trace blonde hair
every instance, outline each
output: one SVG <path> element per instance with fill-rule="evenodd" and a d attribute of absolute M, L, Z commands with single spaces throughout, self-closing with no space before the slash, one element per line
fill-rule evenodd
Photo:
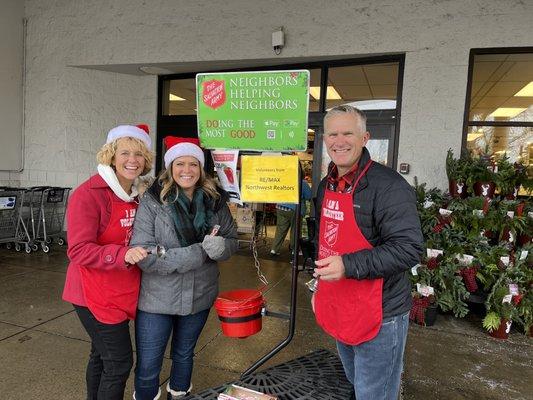
<path fill-rule="evenodd" d="M 145 160 L 145 166 L 143 171 L 140 175 L 145 175 L 152 169 L 152 165 L 154 154 L 148 149 L 143 141 L 139 139 L 131 137 L 122 137 L 113 141 L 113 142 L 104 144 L 98 152 L 96 156 L 97 162 L 104 165 L 111 166 L 116 153 L 117 148 L 119 140 L 128 140 L 136 149 L 140 150 Z"/>
<path fill-rule="evenodd" d="M 172 176 L 172 169 L 173 161 L 169 166 L 169 167 L 162 171 L 159 176 L 158 181 L 162 188 L 160 195 L 160 199 L 163 204 L 167 204 L 169 201 L 175 201 L 179 195 L 179 185 L 174 180 Z M 206 195 L 212 199 L 217 199 L 220 197 L 215 180 L 207 176 L 203 168 L 200 165 L 200 178 L 196 184 L 196 188 L 200 188 Z M 172 192 L 175 188 L 176 197 L 173 199 L 168 198 Z"/>

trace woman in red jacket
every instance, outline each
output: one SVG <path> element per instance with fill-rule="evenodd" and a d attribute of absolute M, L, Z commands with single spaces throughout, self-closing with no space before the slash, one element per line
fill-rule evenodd
<path fill-rule="evenodd" d="M 145 248 L 128 246 L 138 201 L 138 193 L 135 183 L 138 177 L 150 171 L 153 157 L 147 125 L 121 125 L 109 131 L 106 143 L 97 154 L 98 174 L 91 177 L 77 188 L 70 198 L 67 213 L 68 256 L 70 260 L 62 299 L 73 304 L 78 317 L 91 339 L 91 350 L 86 373 L 87 389 L 87 400 L 122 400 L 126 383 L 133 363 L 132 348 L 128 321 L 135 318 L 140 282 L 140 271 L 136 264 L 147 256 Z"/>

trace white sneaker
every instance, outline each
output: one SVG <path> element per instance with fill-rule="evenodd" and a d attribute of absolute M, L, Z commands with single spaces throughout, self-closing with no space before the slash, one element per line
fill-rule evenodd
<path fill-rule="evenodd" d="M 160 398 L 161 392 L 161 388 L 159 388 L 158 393 L 154 399 L 152 400 L 158 400 Z M 136 400 L 135 392 L 134 390 L 133 396 L 133 400 Z"/>
<path fill-rule="evenodd" d="M 186 391 L 176 391 L 171 389 L 168 381 L 167 384 L 166 389 L 168 393 L 168 395 L 167 399 L 170 400 L 177 400 L 186 396 L 190 393 L 193 387 L 192 382 L 190 385 L 189 389 Z"/>

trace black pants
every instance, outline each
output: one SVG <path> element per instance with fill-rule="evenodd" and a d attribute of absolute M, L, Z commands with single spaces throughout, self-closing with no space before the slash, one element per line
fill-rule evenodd
<path fill-rule="evenodd" d="M 74 305 L 75 309 L 81 322 L 91 339 L 91 350 L 86 372 L 87 400 L 123 400 L 126 383 L 133 364 L 133 355 L 128 320 L 117 324 L 106 324 L 98 321 L 88 308 Z"/>

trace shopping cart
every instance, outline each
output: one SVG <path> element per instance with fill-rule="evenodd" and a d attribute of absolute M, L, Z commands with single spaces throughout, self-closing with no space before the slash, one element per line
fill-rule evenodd
<path fill-rule="evenodd" d="M 37 186 L 26 189 L 23 203 L 21 207 L 21 222 L 28 230 L 30 239 L 28 244 L 31 250 L 36 251 L 38 250 L 38 246 L 35 240 L 37 233 L 37 225 L 39 218 L 39 211 L 44 191 L 50 186 Z M 20 252 L 20 249 L 15 244 L 15 250 Z"/>
<path fill-rule="evenodd" d="M 16 188 L 2 187 L 0 190 L 0 243 L 5 243 L 7 248 L 10 248 L 13 243 L 16 251 L 20 251 L 23 244 L 27 254 L 31 252 L 31 243 L 32 239 L 30 233 L 22 215 L 23 207 L 27 198 L 28 190 L 21 188 Z"/>
<path fill-rule="evenodd" d="M 40 202 L 34 237 L 33 239 L 34 243 L 33 249 L 36 250 L 37 243 L 40 243 L 42 251 L 46 253 L 50 252 L 49 244 L 51 244 L 55 236 L 59 245 L 63 245 L 65 242 L 63 229 L 68 199 L 71 188 L 51 187 L 43 189 Z"/>

